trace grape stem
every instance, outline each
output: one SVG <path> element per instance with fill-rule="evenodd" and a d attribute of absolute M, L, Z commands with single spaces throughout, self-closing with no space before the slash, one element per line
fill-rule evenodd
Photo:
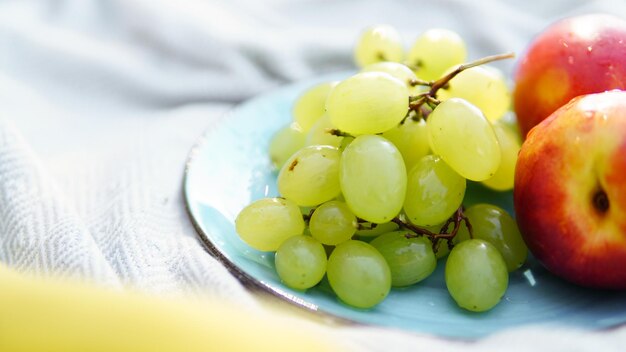
<path fill-rule="evenodd" d="M 412 87 L 419 86 L 417 85 L 426 86 L 432 86 L 434 82 L 435 81 L 429 81 L 418 79 L 412 79 L 409 83 Z"/>
<path fill-rule="evenodd" d="M 492 62 L 507 59 L 514 58 L 515 54 L 512 52 L 488 56 L 477 60 L 459 65 L 452 71 L 437 80 L 431 81 L 427 81 L 419 79 L 413 79 L 408 83 L 412 86 L 422 85 L 431 87 L 429 91 L 413 96 L 409 96 L 409 111 L 399 124 L 403 124 L 412 112 L 417 113 L 411 118 L 415 120 L 426 119 L 430 113 L 441 101 L 437 99 L 437 91 L 443 88 L 445 89 L 453 78 L 464 70 Z M 353 137 L 353 136 L 338 129 L 327 129 L 326 132 L 332 135 L 340 137 Z"/>
<path fill-rule="evenodd" d="M 404 221 L 398 217 L 393 218 L 392 221 L 401 227 L 410 230 L 416 234 L 407 233 L 404 237 L 411 238 L 425 236 L 429 237 L 433 245 L 433 252 L 437 252 L 440 240 L 446 240 L 450 249 L 452 248 L 452 241 L 460 229 L 461 222 L 465 222 L 466 226 L 467 226 L 470 238 L 473 238 L 473 231 L 469 219 L 464 214 L 463 206 L 460 206 L 455 212 L 444 224 L 438 233 L 434 233 L 424 228 L 413 224 L 408 221 Z M 455 224 L 453 228 L 449 233 L 448 229 L 451 224 Z"/>
<path fill-rule="evenodd" d="M 312 210 L 311 208 L 308 214 L 302 214 L 303 220 L 308 226 L 308 224 L 313 214 L 316 209 L 317 208 L 313 208 Z"/>
<path fill-rule="evenodd" d="M 390 220 L 395 223 L 401 227 L 410 230 L 416 234 L 407 234 L 406 237 L 411 238 L 422 236 L 427 236 L 431 239 L 439 235 L 426 229 L 406 221 L 401 220 L 398 216 Z"/>
<path fill-rule="evenodd" d="M 454 77 L 465 70 L 471 68 L 499 60 L 514 58 L 514 53 L 510 52 L 506 53 L 488 56 L 482 58 L 471 62 L 459 65 L 452 71 L 440 78 L 434 81 L 413 80 L 409 83 L 414 86 L 419 85 L 430 86 L 430 91 L 409 97 L 409 110 L 417 110 L 421 108 L 424 103 L 433 108 L 440 103 L 436 98 L 437 92 L 440 88 L 445 88 Z"/>
<path fill-rule="evenodd" d="M 347 133 L 335 128 L 328 128 L 330 129 L 326 129 L 325 132 L 330 134 L 334 136 L 343 137 L 355 137 L 348 133 Z"/>
<path fill-rule="evenodd" d="M 369 223 L 363 219 L 357 218 L 357 230 L 371 230 L 375 229 L 378 225 L 379 224 L 373 223 Z M 365 223 L 368 223 L 368 225 L 365 225 Z"/>

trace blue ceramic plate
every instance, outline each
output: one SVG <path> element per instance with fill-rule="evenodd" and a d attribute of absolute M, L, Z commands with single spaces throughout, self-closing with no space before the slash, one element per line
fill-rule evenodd
<path fill-rule="evenodd" d="M 318 81 L 315 80 L 289 86 L 251 100 L 237 107 L 210 128 L 192 150 L 187 166 L 184 188 L 188 211 L 200 237 L 211 253 L 245 284 L 261 288 L 305 308 L 359 323 L 391 327 L 448 337 L 475 338 L 505 329 L 530 324 L 562 325 L 588 329 L 603 329 L 626 323 L 626 294 L 622 292 L 606 292 L 578 288 L 553 277 L 531 259 L 523 268 L 511 274 L 510 284 L 502 302 L 487 313 L 471 313 L 458 308 L 447 292 L 443 278 L 444 261 L 440 261 L 436 272 L 424 282 L 405 289 L 394 289 L 382 303 L 372 309 L 366 310 L 352 308 L 341 303 L 332 293 L 327 285 L 322 284 L 305 292 L 290 289 L 281 283 L 274 270 L 273 253 L 255 251 L 240 240 L 234 229 L 234 220 L 241 209 L 252 201 L 264 197 L 277 195 L 275 180 L 266 151 L 272 134 L 291 120 L 291 107 L 298 94 Z M 487 200 L 512 212 L 512 193 L 495 193 L 473 184 L 468 191 L 466 205 Z"/>

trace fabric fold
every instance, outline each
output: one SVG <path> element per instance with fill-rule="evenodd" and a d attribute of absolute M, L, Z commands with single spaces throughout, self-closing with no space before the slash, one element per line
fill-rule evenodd
<path fill-rule="evenodd" d="M 86 279 L 114 287 L 119 286 L 120 282 L 111 267 L 98 248 L 89 231 L 66 200 L 37 158 L 18 132 L 8 121 L 0 118 L 0 260 L 17 269 L 44 275 L 52 274 Z"/>

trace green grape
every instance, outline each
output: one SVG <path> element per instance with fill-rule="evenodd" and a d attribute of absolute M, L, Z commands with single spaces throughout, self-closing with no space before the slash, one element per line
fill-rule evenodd
<path fill-rule="evenodd" d="M 309 222 L 309 226 L 312 236 L 323 244 L 330 245 L 336 245 L 351 239 L 355 233 L 357 226 L 357 220 L 355 216 L 344 202 L 338 201 L 329 201 L 319 206 L 314 212 Z"/>
<path fill-rule="evenodd" d="M 430 153 L 430 148 L 428 140 L 428 133 L 426 121 L 422 119 L 416 121 L 408 117 L 405 122 L 383 133 L 383 136 L 393 143 L 398 149 L 402 155 L 407 170 L 409 170 L 423 157 Z"/>
<path fill-rule="evenodd" d="M 347 204 L 356 216 L 369 222 L 382 223 L 391 221 L 401 210 L 405 196 L 407 180 L 406 169 L 400 153 L 394 145 L 383 137 L 375 135 L 363 135 L 358 137 L 344 150 L 340 164 L 340 183 L 342 192 Z"/>
<path fill-rule="evenodd" d="M 309 130 L 306 135 L 305 144 L 306 146 L 317 145 L 327 145 L 335 147 L 341 147 L 342 141 L 345 137 L 338 136 L 334 135 L 329 132 L 331 129 L 335 129 L 335 126 L 333 126 L 328 115 L 325 114 L 317 120 Z"/>
<path fill-rule="evenodd" d="M 432 226 L 445 222 L 461 204 L 465 194 L 466 180 L 446 164 L 440 157 L 433 155 L 428 155 L 419 160 L 408 173 L 406 197 L 404 203 L 404 211 L 412 223 L 421 226 Z"/>
<path fill-rule="evenodd" d="M 360 35 L 354 50 L 354 58 L 357 66 L 362 67 L 378 62 L 387 61 L 399 62 L 403 60 L 404 56 L 404 50 L 401 38 L 398 32 L 392 27 L 388 25 L 380 25 L 368 28 Z"/>
<path fill-rule="evenodd" d="M 262 251 L 273 251 L 277 250 L 281 243 L 290 237 L 302 234 L 305 226 L 300 210 L 294 202 L 283 198 L 263 198 L 252 203 L 241 210 L 235 221 L 236 231 L 242 240 L 255 249 Z"/>
<path fill-rule="evenodd" d="M 502 156 L 500 165 L 495 174 L 490 178 L 482 182 L 482 184 L 494 190 L 501 191 L 511 190 L 514 185 L 515 168 L 519 151 L 521 147 L 521 140 L 518 134 L 507 125 L 500 120 L 498 120 L 492 124 L 498 140 Z"/>
<path fill-rule="evenodd" d="M 435 80 L 441 77 L 449 67 L 461 64 L 466 60 L 467 53 L 465 44 L 461 37 L 456 33 L 452 31 L 444 29 L 430 29 L 419 36 L 409 51 L 407 60 L 409 66 L 416 67 L 416 75 L 423 80 Z"/>
<path fill-rule="evenodd" d="M 337 85 L 330 93 L 326 104 L 327 112 L 333 125 L 342 131 L 354 135 L 381 133 L 394 127 L 405 117 L 408 111 L 409 91 L 406 84 L 386 73 L 378 72 L 363 72 L 348 78 Z"/>
<path fill-rule="evenodd" d="M 381 72 L 389 74 L 393 77 L 398 79 L 403 82 L 409 87 L 412 81 L 416 80 L 417 78 L 414 72 L 410 68 L 403 64 L 396 62 L 379 62 L 366 66 L 360 72 Z"/>
<path fill-rule="evenodd" d="M 416 95 L 426 91 L 427 87 L 422 85 L 413 85 L 412 82 L 418 79 L 415 74 L 410 68 L 403 64 L 396 62 L 379 62 L 367 66 L 362 69 L 361 72 L 381 72 L 386 73 L 398 79 L 406 84 L 409 91 L 411 95 Z"/>
<path fill-rule="evenodd" d="M 509 272 L 516 270 L 523 265 L 526 260 L 528 253 L 527 246 L 523 240 L 515 220 L 504 210 L 494 205 L 488 204 L 476 204 L 465 210 L 464 213 L 468 218 L 472 227 L 473 238 L 488 241 L 499 251 L 506 263 L 507 268 Z M 463 221 L 455 238 L 455 243 L 459 243 L 470 238 L 468 229 Z"/>
<path fill-rule="evenodd" d="M 432 111 L 427 120 L 429 141 L 432 151 L 440 156 L 448 165 L 462 176 L 473 181 L 483 181 L 493 176 L 499 167 L 501 159 L 501 153 L 497 138 L 492 126 L 479 109 L 464 99 L 452 98 L 442 102 Z"/>
<path fill-rule="evenodd" d="M 305 91 L 296 101 L 293 108 L 293 115 L 295 122 L 299 124 L 303 132 L 306 133 L 313 125 L 325 112 L 325 106 L 328 95 L 333 88 L 338 82 L 326 82 L 314 86 Z"/>
<path fill-rule="evenodd" d="M 276 132 L 271 139 L 269 147 L 269 155 L 273 165 L 276 169 L 280 169 L 289 157 L 305 145 L 305 135 L 297 123 L 291 123 Z"/>
<path fill-rule="evenodd" d="M 399 227 L 395 222 L 389 222 L 378 224 L 367 222 L 363 223 L 363 225 L 365 228 L 357 230 L 356 235 L 363 237 L 369 238 L 378 236 L 388 232 L 392 232 L 398 229 Z"/>
<path fill-rule="evenodd" d="M 302 290 L 312 287 L 319 283 L 324 276 L 326 271 L 327 259 L 326 253 L 322 244 L 311 236 L 297 236 L 291 237 L 284 241 L 277 250 L 275 256 L 275 265 L 278 275 L 284 284 L 292 288 Z"/>
<path fill-rule="evenodd" d="M 439 90 L 437 97 L 441 100 L 446 100 L 452 97 L 463 98 L 478 107 L 490 121 L 494 121 L 502 117 L 509 109 L 511 105 L 511 94 L 503 74 L 497 69 L 493 67 L 483 66 L 478 66 L 463 71 L 453 78 L 448 84 L 448 88 Z"/>
<path fill-rule="evenodd" d="M 293 201 L 300 206 L 312 206 L 317 205 L 334 198 L 339 195 L 340 191 L 339 176 L 339 170 L 341 154 L 338 149 L 328 146 L 310 146 L 302 149 L 291 156 L 283 166 L 278 176 L 277 180 L 278 190 L 282 196 Z"/>
<path fill-rule="evenodd" d="M 352 306 L 360 308 L 370 308 L 381 302 L 389 293 L 391 286 L 391 275 L 389 267 L 382 255 L 372 246 L 362 241 L 350 240 L 337 246 L 330 255 L 327 266 L 327 276 L 331 287 L 337 296 L 344 302 Z"/>
<path fill-rule="evenodd" d="M 437 262 L 435 255 L 432 248 L 432 242 L 425 236 L 409 238 L 406 237 L 407 231 L 397 231 L 384 234 L 371 241 L 370 244 L 380 252 L 387 262 L 391 272 L 392 282 L 392 286 L 397 287 L 409 286 L 423 280 L 427 277 L 435 270 Z"/>
<path fill-rule="evenodd" d="M 471 311 L 481 312 L 493 308 L 501 299 L 506 291 L 508 284 L 508 274 L 505 262 L 496 248 L 488 242 L 476 238 L 458 243 L 451 251 L 447 259 L 445 269 L 445 280 L 448 291 L 459 306 Z"/>

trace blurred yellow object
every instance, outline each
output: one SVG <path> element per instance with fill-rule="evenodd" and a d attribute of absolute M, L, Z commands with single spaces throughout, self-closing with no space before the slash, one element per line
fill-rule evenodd
<path fill-rule="evenodd" d="M 287 319 L 260 309 L 251 311 L 232 303 L 218 300 L 196 301 L 170 300 L 129 292 L 115 292 L 71 282 L 27 278 L 0 265 L 0 351 L 105 351 L 109 352 L 124 351 L 291 351 L 316 351 L 339 350 L 324 339 L 314 325 L 291 319 Z"/>

